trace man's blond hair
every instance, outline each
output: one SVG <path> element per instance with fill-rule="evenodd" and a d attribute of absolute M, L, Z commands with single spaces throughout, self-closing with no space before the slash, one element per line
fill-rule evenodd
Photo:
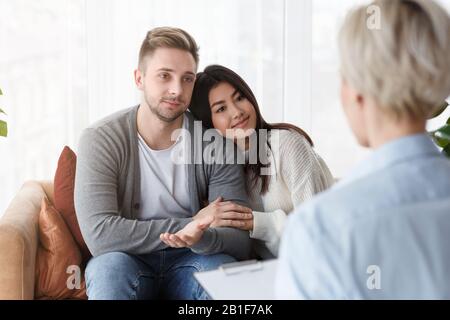
<path fill-rule="evenodd" d="M 341 59 L 341 69 L 342 75 L 347 82 L 360 93 L 371 98 L 381 107 L 387 108 L 398 116 L 407 114 L 414 117 L 426 117 L 450 95 L 450 18 L 447 12 L 432 0 L 376 0 L 369 6 L 358 7 L 348 14 L 339 35 L 339 44 Z M 370 28 L 368 21 L 371 17 L 370 12 L 379 15 L 379 28 Z"/>
<path fill-rule="evenodd" d="M 179 28 L 169 27 L 159 27 L 149 30 L 141 46 L 139 54 L 139 69 L 144 72 L 146 67 L 146 58 L 151 57 L 157 48 L 173 48 L 188 51 L 193 57 L 197 66 L 198 66 L 199 58 L 198 51 L 199 49 L 193 37 L 183 30 Z"/>

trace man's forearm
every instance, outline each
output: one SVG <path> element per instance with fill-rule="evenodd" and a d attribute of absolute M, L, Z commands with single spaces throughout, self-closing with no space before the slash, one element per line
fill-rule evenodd
<path fill-rule="evenodd" d="M 98 219 L 89 218 L 85 219 L 79 219 L 81 230 L 87 245 L 94 257 L 109 252 L 124 252 L 137 255 L 146 254 L 163 249 L 168 247 L 160 240 L 159 235 L 165 232 L 175 232 L 181 229 L 193 219 L 189 218 L 179 219 L 174 218 L 161 220 L 140 221 L 126 219 L 122 217 L 111 214 Z"/>
<path fill-rule="evenodd" d="M 200 241 L 191 248 L 193 252 L 200 254 L 208 255 L 209 254 L 224 253 L 228 254 L 239 260 L 244 260 L 249 259 L 251 248 L 251 240 L 247 231 L 233 228 L 209 228 L 204 233 Z"/>

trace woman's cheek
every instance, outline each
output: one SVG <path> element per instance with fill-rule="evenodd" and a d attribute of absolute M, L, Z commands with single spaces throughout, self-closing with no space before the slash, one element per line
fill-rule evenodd
<path fill-rule="evenodd" d="M 226 133 L 226 131 L 228 128 L 226 119 L 222 119 L 224 118 L 216 115 L 213 115 L 213 124 L 214 128 L 218 130 L 224 137 Z"/>
<path fill-rule="evenodd" d="M 256 113 L 255 109 L 253 105 L 249 103 L 249 114 L 251 114 L 251 123 L 249 123 L 249 127 L 253 129 L 257 128 L 256 127 Z"/>

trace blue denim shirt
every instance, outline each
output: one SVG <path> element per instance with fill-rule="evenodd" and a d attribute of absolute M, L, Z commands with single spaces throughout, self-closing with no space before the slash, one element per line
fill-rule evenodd
<path fill-rule="evenodd" d="M 346 178 L 299 208 L 288 220 L 282 241 L 276 283 L 277 297 L 289 299 L 405 299 L 450 298 L 450 160 L 442 156 L 429 137 L 424 134 L 417 134 L 401 138 L 379 147 Z"/>

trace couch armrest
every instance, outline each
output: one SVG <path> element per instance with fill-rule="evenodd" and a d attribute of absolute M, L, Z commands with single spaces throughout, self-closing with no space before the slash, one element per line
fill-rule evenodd
<path fill-rule="evenodd" d="M 46 196 L 46 191 L 52 193 L 52 185 L 48 182 L 29 181 L 24 184 L 14 198 L 0 220 L 0 299 L 34 299 L 35 263 L 38 242 L 38 221 L 42 197 Z M 49 198 L 54 197 L 50 193 Z"/>

